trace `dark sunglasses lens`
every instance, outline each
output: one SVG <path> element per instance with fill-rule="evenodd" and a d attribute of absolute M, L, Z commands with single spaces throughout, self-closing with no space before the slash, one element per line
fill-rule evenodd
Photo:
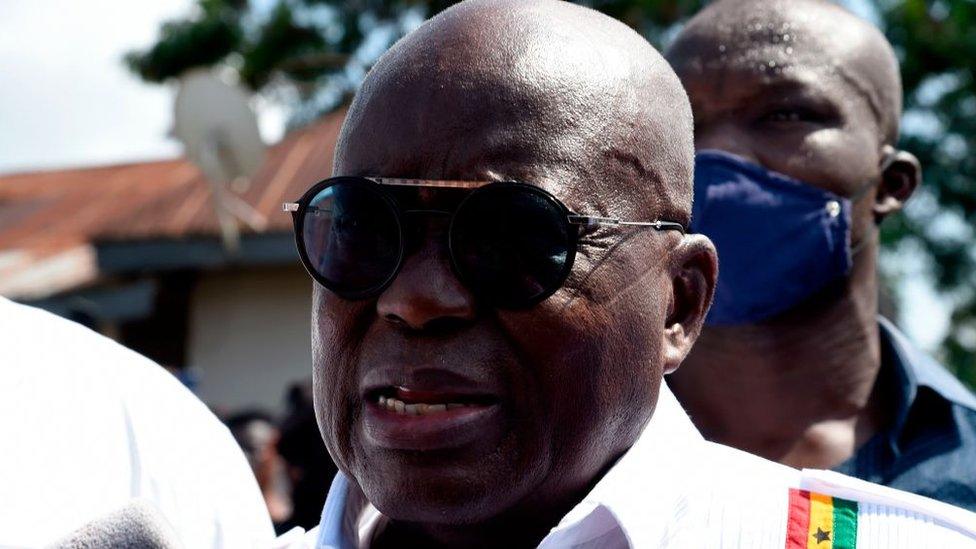
<path fill-rule="evenodd" d="M 530 306 L 550 295 L 560 287 L 571 267 L 573 239 L 563 211 L 550 197 L 526 187 L 501 185 L 484 188 L 475 192 L 458 209 L 451 229 L 451 249 L 458 273 L 477 295 L 502 308 L 520 308 Z"/>
<path fill-rule="evenodd" d="M 396 272 L 401 256 L 401 231 L 393 205 L 368 184 L 350 183 L 337 183 L 322 190 L 311 200 L 302 221 L 302 236 L 309 265 L 324 286 L 343 297 L 354 299 L 364 297 L 383 288 Z"/>

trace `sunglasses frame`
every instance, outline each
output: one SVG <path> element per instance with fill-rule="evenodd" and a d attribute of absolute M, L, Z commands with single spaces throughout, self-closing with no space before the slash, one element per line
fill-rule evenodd
<path fill-rule="evenodd" d="M 498 308 L 516 310 L 529 308 L 548 298 L 562 287 L 572 270 L 577 252 L 580 234 L 582 227 L 605 226 L 622 226 L 653 229 L 657 231 L 677 231 L 686 234 L 684 225 L 676 222 L 657 220 L 648 222 L 626 221 L 617 218 L 586 216 L 574 213 L 551 193 L 538 186 L 518 181 L 474 181 L 406 179 L 354 176 L 337 176 L 322 180 L 309 188 L 297 202 L 287 202 L 283 204 L 283 211 L 292 213 L 297 249 L 303 266 L 312 278 L 326 289 L 345 299 L 352 300 L 362 300 L 377 296 L 387 288 L 399 274 L 404 262 L 403 214 L 414 211 L 402 209 L 395 198 L 383 190 L 383 186 L 402 186 L 469 189 L 473 191 L 460 202 L 454 212 L 437 212 L 450 214 L 451 220 L 448 232 L 448 244 L 452 270 L 456 277 L 469 289 L 475 286 L 457 264 L 453 247 L 454 225 L 457 213 L 471 200 L 487 189 L 518 188 L 540 196 L 555 207 L 564 223 L 569 239 L 565 266 L 559 274 L 557 284 L 529 300 L 516 303 L 495 302 L 491 305 Z M 332 288 L 330 283 L 315 271 L 307 253 L 304 236 L 304 218 L 313 199 L 326 188 L 343 183 L 351 183 L 370 187 L 391 209 L 397 223 L 400 246 L 395 268 L 383 282 L 368 289 L 354 292 L 338 291 Z"/>
<path fill-rule="evenodd" d="M 458 265 L 454 248 L 454 226 L 457 219 L 456 213 L 462 210 L 472 199 L 477 197 L 480 192 L 491 192 L 497 190 L 515 188 L 538 195 L 555 207 L 563 223 L 568 239 L 565 262 L 562 271 L 558 273 L 557 282 L 550 288 L 530 299 L 517 302 L 509 302 L 492 299 L 491 304 L 498 308 L 512 310 L 527 309 L 545 300 L 561 288 L 571 272 L 576 258 L 580 233 L 580 226 L 571 222 L 569 219 L 572 213 L 563 203 L 550 193 L 540 187 L 517 181 L 505 181 L 503 182 L 492 182 L 476 189 L 461 201 L 452 215 L 448 235 L 448 241 L 449 253 L 453 270 L 458 279 L 468 288 L 473 290 L 476 286 Z"/>

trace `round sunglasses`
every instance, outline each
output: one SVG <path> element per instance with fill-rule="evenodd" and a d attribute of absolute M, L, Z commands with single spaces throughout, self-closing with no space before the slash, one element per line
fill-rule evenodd
<path fill-rule="evenodd" d="M 540 187 L 520 182 L 436 181 L 344 176 L 326 179 L 311 187 L 298 202 L 284 204 L 283 209 L 293 214 L 297 248 L 303 265 L 315 281 L 344 299 L 358 300 L 376 297 L 390 285 L 399 273 L 410 245 L 408 229 L 412 215 L 449 217 L 447 237 L 449 258 L 455 275 L 483 304 L 502 309 L 524 309 L 543 301 L 562 286 L 572 269 L 582 228 L 603 225 L 619 225 L 685 233 L 683 224 L 669 221 L 637 222 L 575 214 L 554 196 Z M 391 190 L 398 187 L 439 187 L 471 190 L 453 211 L 405 209 Z"/>

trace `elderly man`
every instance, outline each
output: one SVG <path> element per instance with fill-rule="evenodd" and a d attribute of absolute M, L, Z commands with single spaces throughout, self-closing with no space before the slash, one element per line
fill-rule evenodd
<path fill-rule="evenodd" d="M 733 541 L 743 547 L 783 547 L 794 529 L 800 539 L 855 531 L 851 521 L 834 527 L 813 518 L 812 510 L 833 498 L 788 490 L 805 482 L 798 471 L 703 441 L 661 381 L 680 364 L 699 332 L 716 278 L 715 251 L 706 237 L 683 234 L 691 212 L 693 147 L 691 111 L 679 81 L 660 56 L 631 29 L 594 11 L 554 0 L 472 0 L 446 10 L 396 45 L 371 71 L 349 111 L 336 149 L 335 176 L 314 186 L 293 205 L 300 255 L 316 282 L 313 319 L 315 401 L 321 433 L 339 468 L 317 530 L 286 536 L 281 545 L 329 547 L 714 547 Z M 938 535 L 965 537 L 962 532 L 933 527 Z"/>
<path fill-rule="evenodd" d="M 915 350 L 891 323 L 878 316 L 878 223 L 899 210 L 920 181 L 920 166 L 912 154 L 895 149 L 902 103 L 898 64 L 889 44 L 875 28 L 830 2 L 815 0 L 777 1 L 724 1 L 713 3 L 690 22 L 666 54 L 689 93 L 695 115 L 697 159 L 694 229 L 715 241 L 722 266 L 715 301 L 698 344 L 670 384 L 706 437 L 792 466 L 829 468 L 976 510 L 976 399 L 941 367 Z"/>

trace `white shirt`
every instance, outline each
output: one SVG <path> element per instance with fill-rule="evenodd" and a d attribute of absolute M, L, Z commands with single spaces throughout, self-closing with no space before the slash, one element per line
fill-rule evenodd
<path fill-rule="evenodd" d="M 154 504 L 172 525 L 187 548 L 265 546 L 274 538 L 270 518 L 245 458 L 228 431 L 211 412 L 170 374 L 149 360 L 81 326 L 45 312 L 0 298 L 0 547 L 38 547 L 57 541 L 86 523 L 122 507 L 133 498 L 140 497 Z"/>
<path fill-rule="evenodd" d="M 976 515 L 920 497 L 865 483 L 827 472 L 795 470 L 737 450 L 704 441 L 668 388 L 663 383 L 656 412 L 637 442 L 539 544 L 542 549 L 570 548 L 593 549 L 642 548 L 758 548 L 783 549 L 786 545 L 791 488 L 811 489 L 860 501 L 857 548 L 920 547 L 976 547 Z M 296 529 L 279 538 L 272 547 L 294 549 L 321 548 L 347 549 L 365 546 L 382 517 L 374 507 L 351 509 L 345 504 L 349 480 L 340 474 L 332 486 L 319 526 L 307 533 Z M 358 524 L 356 533 L 343 528 L 343 524 Z M 942 545 L 928 545 L 937 539 Z"/>

